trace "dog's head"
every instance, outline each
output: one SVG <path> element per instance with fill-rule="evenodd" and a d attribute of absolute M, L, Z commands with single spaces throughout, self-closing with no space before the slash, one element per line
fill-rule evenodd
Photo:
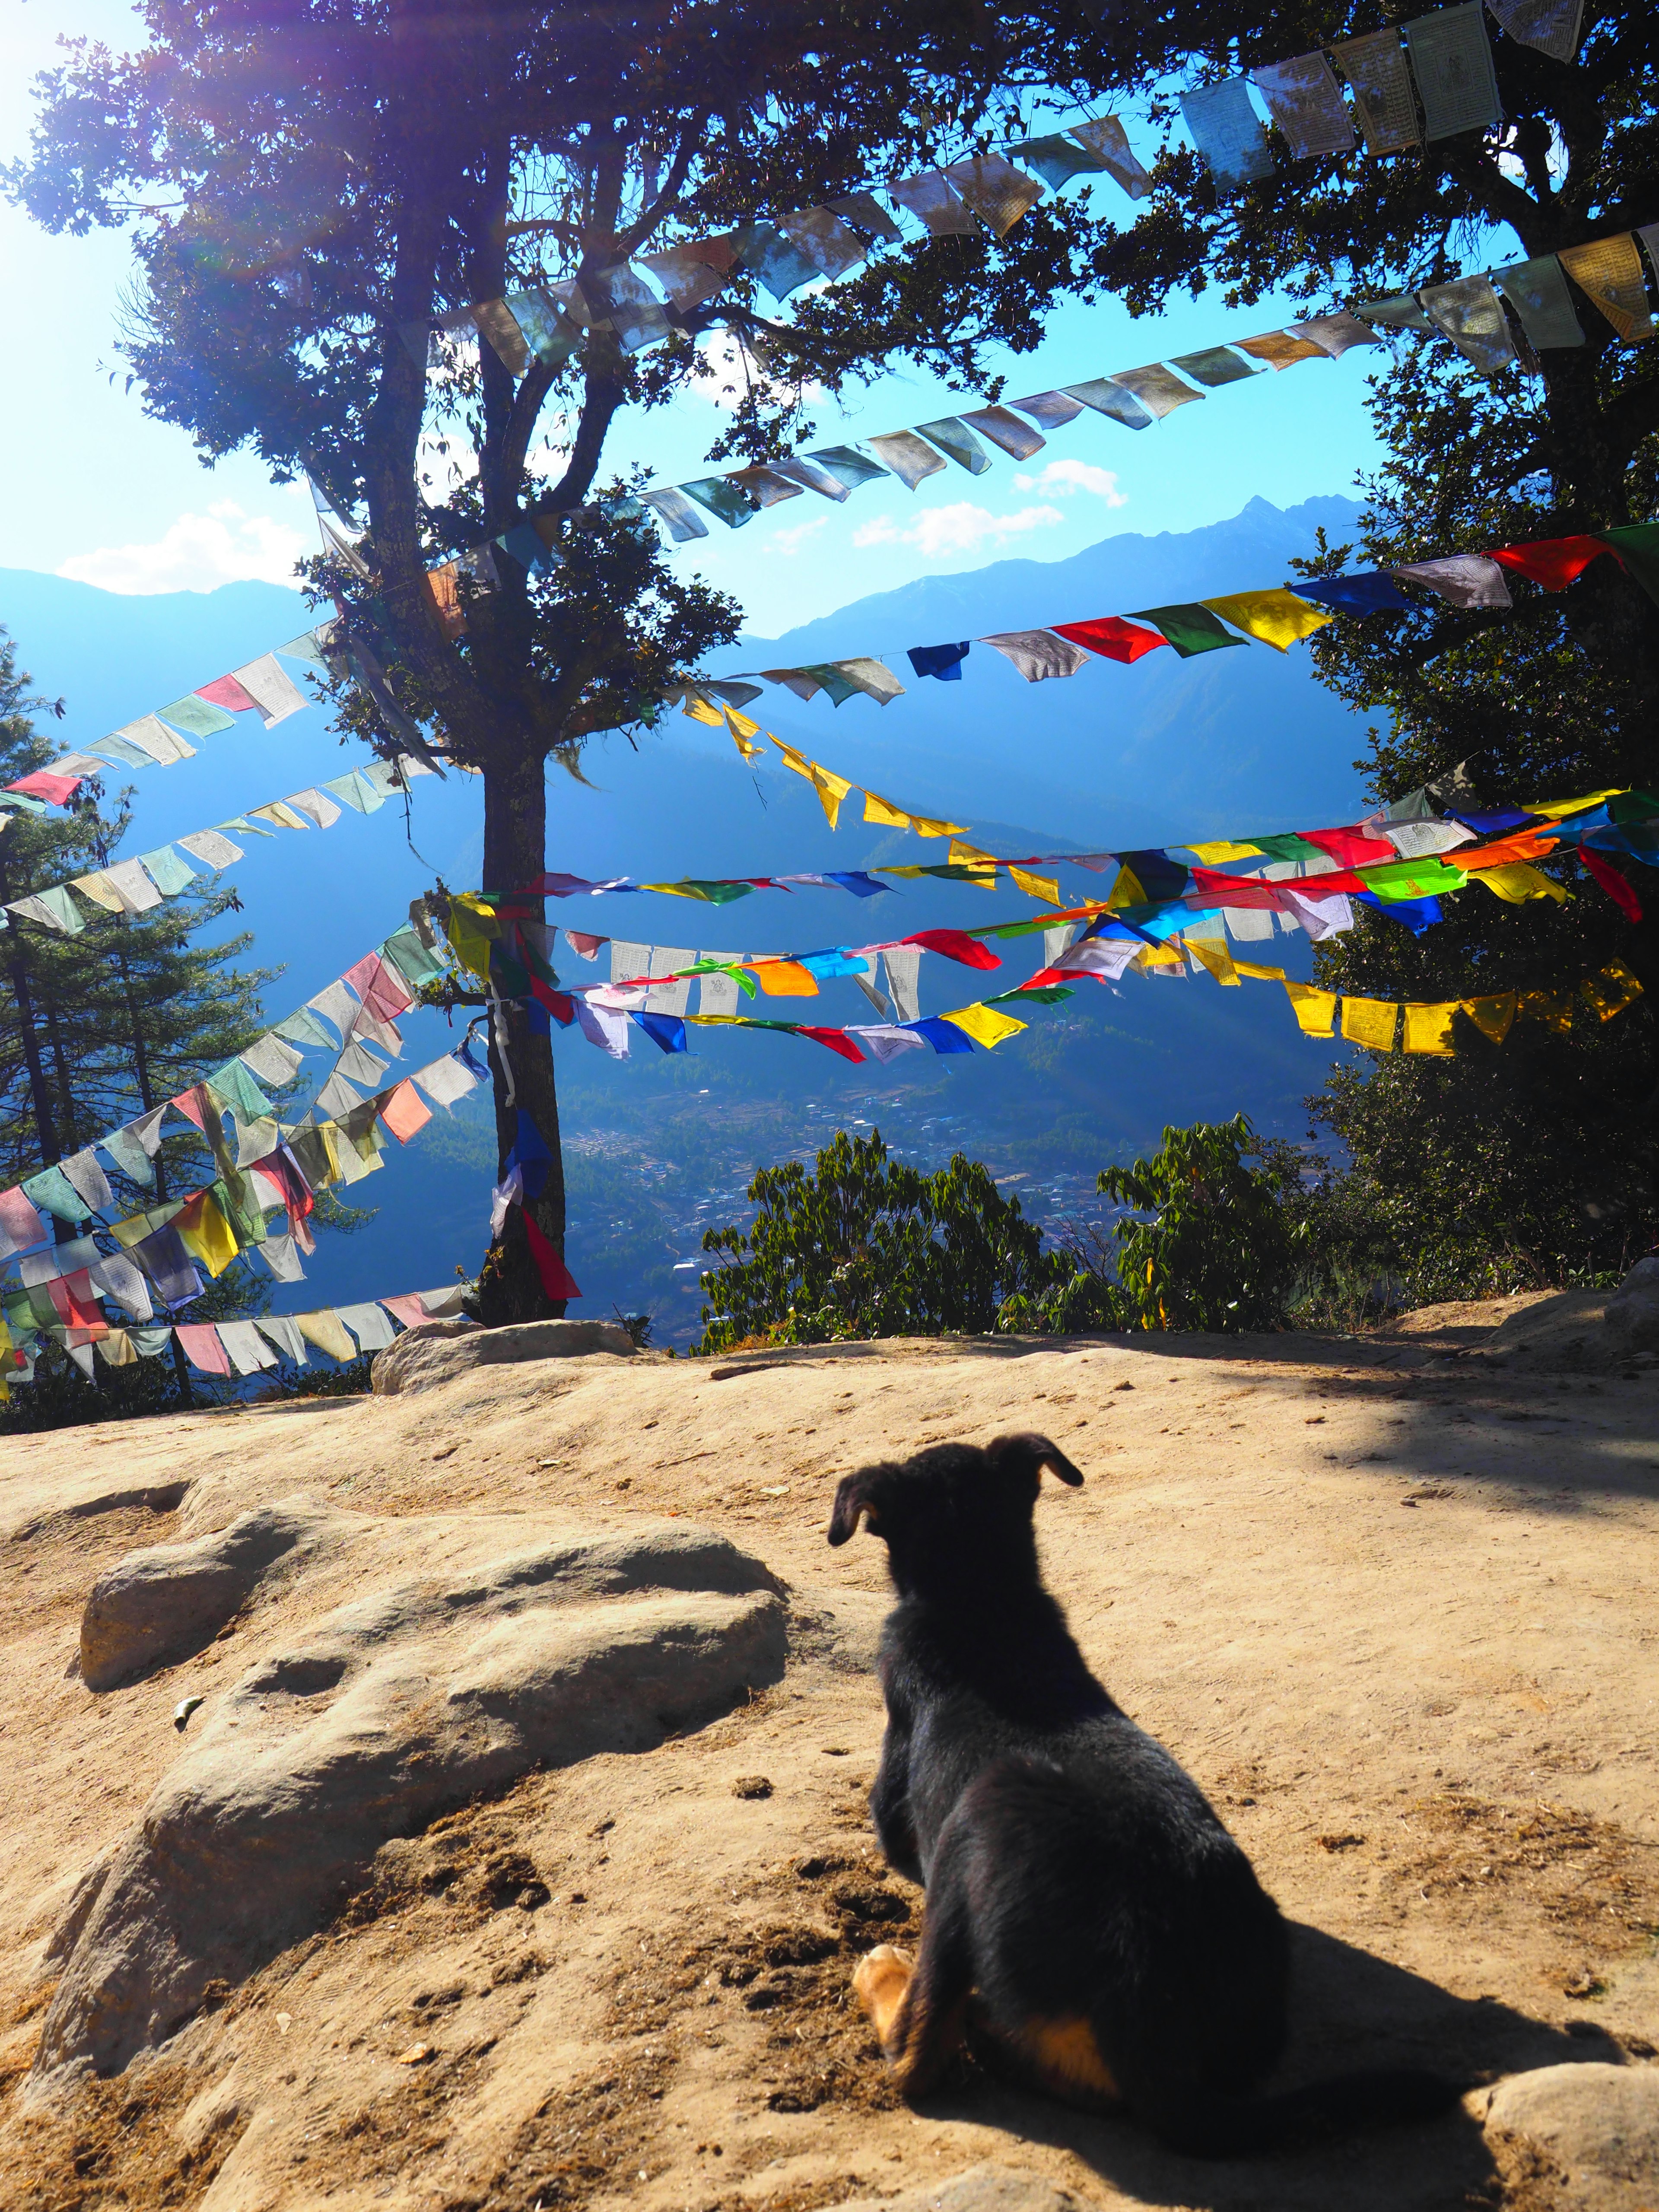
<path fill-rule="evenodd" d="M 845 1544 L 862 1522 L 887 1544 L 892 1578 L 902 1595 L 951 1585 L 1031 1578 L 1036 1573 L 1033 1512 L 1045 1467 L 1069 1486 L 1081 1486 L 1084 1476 L 1058 1447 L 1042 1435 L 1027 1432 L 1001 1437 L 985 1447 L 954 1443 L 931 1447 L 906 1461 L 876 1463 L 842 1479 L 836 1492 L 827 1536 L 832 1547 Z"/>

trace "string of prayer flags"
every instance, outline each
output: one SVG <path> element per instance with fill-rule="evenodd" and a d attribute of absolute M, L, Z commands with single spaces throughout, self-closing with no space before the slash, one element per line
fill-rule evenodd
<path fill-rule="evenodd" d="M 1653 225 L 1418 291 L 1358 304 L 1353 313 L 1363 323 L 1395 329 L 1441 331 L 1483 374 L 1493 375 L 1527 359 L 1514 343 L 1504 303 L 1512 308 L 1532 351 L 1581 346 L 1586 342 L 1568 277 L 1623 341 L 1640 343 L 1659 333 L 1638 240 L 1645 240 L 1654 261 Z M 1443 14 L 1477 14 L 1477 0 L 1465 0 L 1464 7 Z"/>

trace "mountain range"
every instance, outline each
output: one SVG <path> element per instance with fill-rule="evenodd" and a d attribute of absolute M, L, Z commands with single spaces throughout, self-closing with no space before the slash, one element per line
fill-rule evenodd
<path fill-rule="evenodd" d="M 771 639 L 745 638 L 709 663 L 711 673 L 869 654 L 885 660 L 908 688 L 890 704 L 801 702 L 773 688 L 750 710 L 788 744 L 905 806 L 958 821 L 987 848 L 1024 854 L 1120 848 L 1350 821 L 1362 808 L 1354 720 L 1313 678 L 1306 653 L 1251 646 L 1185 660 L 1162 651 L 1128 668 L 1102 660 L 1068 681 L 1028 685 L 994 649 L 975 646 L 958 683 L 915 678 L 903 649 L 1287 581 L 1291 558 L 1354 534 L 1356 504 L 1332 495 L 1282 512 L 1257 498 L 1232 519 L 1185 534 L 1121 533 L 1060 562 L 1004 561 L 854 602 Z M 571 1211 L 568 1255 L 591 1311 L 653 1310 L 663 1340 L 684 1340 L 696 1314 L 701 1229 L 744 1217 L 743 1189 L 757 1167 L 809 1152 L 841 1126 L 877 1127 L 922 1165 L 967 1151 L 1048 1223 L 1089 1213 L 1095 1170 L 1156 1145 L 1162 1125 L 1248 1112 L 1266 1132 L 1299 1135 L 1329 1052 L 1301 1038 L 1277 989 L 1128 980 L 1115 992 L 1090 984 L 992 1054 L 854 1067 L 804 1039 L 694 1030 L 689 1055 L 665 1059 L 641 1035 L 630 1061 L 614 1064 L 571 1034 L 558 1042 Z M 850 802 L 832 835 L 809 786 L 779 766 L 744 764 L 724 734 L 672 715 L 654 732 L 611 733 L 589 744 L 581 783 L 551 768 L 548 866 L 584 875 L 666 878 L 822 870 L 943 855 L 903 833 L 864 826 Z M 483 842 L 477 781 L 459 774 L 419 782 L 410 806 L 259 842 L 231 872 L 252 940 L 246 963 L 279 969 L 264 991 L 272 1019 L 300 1003 L 404 920 L 409 900 L 440 877 L 453 889 L 477 883 Z M 44 696 L 64 700 L 64 748 L 98 736 L 293 636 L 312 619 L 297 593 L 256 582 L 195 593 L 125 597 L 34 571 L 0 571 L 0 620 Z M 360 1231 L 323 1241 L 306 1284 L 276 1287 L 276 1311 L 434 1285 L 482 1257 L 495 1160 L 486 1109 L 475 1099 L 435 1121 L 352 1196 L 378 1209 Z M 597 933 L 730 951 L 797 951 L 994 918 L 1028 908 L 1016 895 L 922 881 L 867 902 L 836 892 L 763 893 L 720 910 L 655 897 L 566 902 L 556 918 Z M 314 708 L 264 732 L 249 715 L 178 766 L 135 775 L 133 853 L 331 776 L 355 760 Z M 1018 979 L 1040 960 L 1040 940 L 1012 940 L 995 980 L 932 959 L 923 964 L 924 1012 L 942 1012 Z M 851 982 L 826 985 L 821 1005 L 764 1010 L 840 1022 L 870 1012 Z M 411 1066 L 453 1041 L 430 1013 L 407 1024 Z M 1273 959 L 1305 974 L 1301 939 L 1280 939 Z M 1066 869 L 1061 881 L 1080 897 L 1102 880 Z"/>

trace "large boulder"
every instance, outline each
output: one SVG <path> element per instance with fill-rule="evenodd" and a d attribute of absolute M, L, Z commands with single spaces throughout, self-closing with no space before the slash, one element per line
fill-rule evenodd
<path fill-rule="evenodd" d="M 1659 1352 L 1659 1256 L 1649 1256 L 1633 1265 L 1606 1304 L 1603 1324 L 1619 1340 L 1620 1348 L 1626 1352 Z"/>
<path fill-rule="evenodd" d="M 78 1664 L 82 1680 L 94 1691 L 105 1691 L 137 1676 L 160 1661 L 185 1657 L 203 1648 L 237 1613 L 274 1565 L 297 1553 L 312 1555 L 328 1540 L 331 1517 L 296 1502 L 261 1506 L 242 1515 L 227 1528 L 192 1541 L 162 1545 L 127 1556 L 96 1581 L 83 1611 Z"/>
<path fill-rule="evenodd" d="M 1539 2212 L 1640 2212 L 1659 2202 L 1659 2069 L 1585 2063 L 1557 2065 L 1510 2077 L 1500 2083 L 1492 2095 L 1485 2122 L 1487 2140 L 1505 2176 Z"/>
<path fill-rule="evenodd" d="M 368 1595 L 330 1614 L 255 1667 L 210 1707 L 201 1735 L 164 1778 L 97 1881 L 84 1883 L 70 1906 L 78 1926 L 49 2013 L 36 2065 L 36 2089 L 65 2070 L 112 2074 L 171 2034 L 198 2008 L 210 1982 L 235 1984 L 321 1923 L 386 1841 L 416 1832 L 443 1807 L 510 1782 L 530 1767 L 655 1747 L 669 1733 L 711 1717 L 783 1672 L 786 1619 L 781 1586 L 763 1564 L 711 1531 L 665 1522 L 621 1538 L 571 1538 Z"/>
<path fill-rule="evenodd" d="M 370 1372 L 374 1395 L 407 1394 L 434 1388 L 473 1368 L 485 1364 L 525 1362 L 604 1353 L 622 1357 L 632 1357 L 636 1348 L 627 1329 L 619 1323 L 599 1320 L 548 1320 L 487 1328 L 463 1319 L 422 1324 L 406 1332 L 374 1358 Z"/>

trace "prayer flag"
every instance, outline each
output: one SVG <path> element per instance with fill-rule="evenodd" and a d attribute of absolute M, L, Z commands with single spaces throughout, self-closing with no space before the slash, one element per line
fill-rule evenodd
<path fill-rule="evenodd" d="M 1153 411 L 1139 401 L 1127 387 L 1111 379 L 1091 379 L 1064 388 L 1067 395 L 1133 429 L 1144 429 L 1156 418 Z"/>
<path fill-rule="evenodd" d="M 1407 1003 L 1404 1007 L 1404 1049 L 1408 1052 L 1449 1054 L 1455 1051 L 1452 1018 L 1459 1010 L 1460 1001 L 1440 1003 Z"/>
<path fill-rule="evenodd" d="M 1356 110 L 1369 154 L 1378 155 L 1399 151 L 1422 143 L 1411 76 L 1397 27 L 1392 27 L 1336 44 L 1330 50 L 1354 92 Z"/>
<path fill-rule="evenodd" d="M 806 1024 L 790 1024 L 795 1032 L 829 1048 L 844 1058 L 855 1062 L 862 1062 L 863 1055 L 844 1029 Z"/>
<path fill-rule="evenodd" d="M 1329 606 L 1341 613 L 1359 618 L 1377 611 L 1410 610 L 1413 604 L 1383 572 L 1371 572 L 1353 576 L 1298 579 L 1291 588 L 1297 597 Z"/>
<path fill-rule="evenodd" d="M 1425 139 L 1431 142 L 1468 131 L 1495 129 L 1502 120 L 1502 109 L 1480 0 L 1462 0 L 1461 3 L 1406 22 L 1402 27 L 1424 113 Z"/>
<path fill-rule="evenodd" d="M 1121 663 L 1131 664 L 1168 642 L 1153 630 L 1140 629 L 1115 616 L 1079 623 L 1054 624 L 1054 634 L 1096 653 Z"/>
<path fill-rule="evenodd" d="M 539 1228 L 527 1209 L 522 1214 L 527 1243 L 548 1298 L 555 1303 L 580 1297 L 583 1295 L 559 1253 Z"/>
<path fill-rule="evenodd" d="M 1135 611 L 1133 619 L 1155 624 L 1182 659 L 1208 651 L 1241 644 L 1202 604 L 1193 604 Z"/>
<path fill-rule="evenodd" d="M 947 1013 L 939 1018 L 955 1025 L 983 1048 L 989 1049 L 1006 1038 L 1024 1030 L 1029 1024 L 1001 1013 L 981 1001 Z"/>
<path fill-rule="evenodd" d="M 872 436 L 865 441 L 890 471 L 912 490 L 925 478 L 944 471 L 947 465 L 941 453 L 911 430 Z"/>
<path fill-rule="evenodd" d="M 779 217 L 777 228 L 793 249 L 814 266 L 817 272 L 833 280 L 867 258 L 866 243 L 830 208 L 821 207 Z"/>
<path fill-rule="evenodd" d="M 400 1143 L 406 1143 L 431 1119 L 431 1111 L 421 1098 L 410 1079 L 405 1079 L 386 1095 L 380 1107 L 381 1118 Z"/>
<path fill-rule="evenodd" d="M 379 1302 L 368 1301 L 337 1309 L 338 1318 L 356 1336 L 361 1352 L 372 1352 L 383 1349 L 392 1341 L 396 1333 L 390 1319 Z"/>
<path fill-rule="evenodd" d="M 233 713 L 257 710 L 258 702 L 244 686 L 234 673 L 223 676 L 211 683 L 198 688 L 195 696 L 228 709 Z"/>
<path fill-rule="evenodd" d="M 921 678 L 933 677 L 942 680 L 961 680 L 962 664 L 970 652 L 970 641 L 962 641 L 952 643 L 908 648 L 908 654 L 916 675 Z M 881 819 L 884 817 L 872 817 L 866 805 L 866 819 Z M 895 821 L 908 821 L 908 817 L 898 817 L 895 811 Z"/>
<path fill-rule="evenodd" d="M 1340 311 L 1323 316 L 1306 319 L 1286 325 L 1286 334 L 1293 337 L 1306 337 L 1333 358 L 1340 358 L 1354 347 L 1378 345 L 1382 343 L 1364 322 L 1350 313 Z"/>
<path fill-rule="evenodd" d="M 216 1327 L 211 1323 L 175 1324 L 174 1334 L 191 1365 L 204 1373 L 228 1376 L 231 1372 L 230 1363 Z"/>
<path fill-rule="evenodd" d="M 1564 589 L 1607 549 L 1601 538 L 1580 535 L 1548 541 L 1538 541 L 1518 546 L 1492 549 L 1492 559 L 1553 592 Z"/>
<path fill-rule="evenodd" d="M 1099 155 L 1079 147 L 1074 140 L 1062 132 L 1012 144 L 1006 150 L 1041 177 L 1053 189 L 1057 190 L 1076 174 L 1083 173 L 1098 173 L 1105 172 L 1107 164 Z"/>
<path fill-rule="evenodd" d="M 1494 16 L 1509 36 L 1562 62 L 1571 61 L 1577 52 L 1584 0 L 1486 0 Z"/>
<path fill-rule="evenodd" d="M 1132 199 L 1145 197 L 1152 189 L 1150 175 L 1130 148 L 1122 121 L 1115 114 L 1072 126 L 1069 134 L 1098 155 L 1111 175 Z"/>
<path fill-rule="evenodd" d="M 188 1252 L 207 1267 L 209 1273 L 216 1278 L 240 1249 L 229 1224 L 210 1189 L 197 1192 L 175 1216 L 172 1226 Z"/>
<path fill-rule="evenodd" d="M 358 1357 L 357 1346 L 331 1309 L 293 1316 L 301 1334 L 319 1350 L 343 1364 L 349 1364 Z"/>
<path fill-rule="evenodd" d="M 976 969 L 989 970 L 1001 966 L 1000 958 L 988 950 L 981 939 L 957 929 L 938 928 L 912 933 L 903 942 L 904 945 L 928 950 Z M 892 975 L 893 953 L 900 948 L 887 948 L 887 956 L 890 981 Z"/>
<path fill-rule="evenodd" d="M 268 728 L 312 703 L 283 669 L 273 653 L 269 653 L 235 671 L 231 680 L 238 683 L 259 713 L 264 726 Z"/>
<path fill-rule="evenodd" d="M 1283 986 L 1290 1000 L 1299 1026 L 1304 1034 L 1319 1037 L 1332 1036 L 1336 1001 L 1336 994 L 1285 978 Z"/>
<path fill-rule="evenodd" d="M 951 164 L 942 172 L 966 203 L 999 237 L 1004 236 L 1042 196 L 1042 186 L 999 155 L 988 154 Z"/>
<path fill-rule="evenodd" d="M 1341 1033 L 1345 1039 L 1375 1050 L 1390 1051 L 1394 1050 L 1399 1005 L 1365 998 L 1344 997 L 1342 1003 Z"/>
<path fill-rule="evenodd" d="M 32 772 L 3 787 L 7 790 L 28 796 L 41 798 L 54 805 L 66 805 L 84 779 L 79 775 L 68 776 L 43 769 Z"/>
<path fill-rule="evenodd" d="M 1029 683 L 1073 675 L 1088 664 L 1089 653 L 1080 647 L 1051 631 L 1038 629 L 991 635 L 980 639 L 1008 659 Z"/>
<path fill-rule="evenodd" d="M 993 405 L 965 411 L 959 419 L 1016 459 L 1026 459 L 1043 447 L 1047 441 L 1004 407 Z"/>
<path fill-rule="evenodd" d="M 1262 94 L 1273 121 L 1285 136 L 1293 159 L 1305 159 L 1350 152 L 1357 143 L 1353 126 L 1324 53 L 1316 51 L 1253 70 L 1250 78 Z"/>
<path fill-rule="evenodd" d="M 884 1065 L 908 1049 L 925 1049 L 927 1041 L 913 1028 L 894 1024 L 851 1025 L 846 1033 L 859 1041 L 878 1063 Z"/>
<path fill-rule="evenodd" d="M 1297 592 L 1281 588 L 1237 593 L 1209 599 L 1200 604 L 1233 625 L 1281 652 L 1317 630 L 1333 618 L 1328 610 L 1308 603 Z"/>
<path fill-rule="evenodd" d="M 1585 981 L 1582 987 L 1585 996 L 1603 1022 L 1611 1018 L 1643 993 L 1643 985 L 1624 963 L 1615 959 L 1596 976 Z"/>
<path fill-rule="evenodd" d="M 1640 255 L 1632 234 L 1623 234 L 1591 243 L 1559 250 L 1559 263 L 1606 318 L 1620 337 L 1634 343 L 1652 337 L 1657 328 L 1649 306 Z"/>
<path fill-rule="evenodd" d="M 205 737 L 235 726 L 235 717 L 201 696 L 186 695 L 156 711 L 163 720 L 193 737 Z"/>
<path fill-rule="evenodd" d="M 1170 356 L 1170 364 L 1193 380 L 1212 389 L 1239 380 L 1246 380 L 1260 373 L 1242 359 L 1231 345 L 1217 345 L 1184 355 Z"/>
<path fill-rule="evenodd" d="M 973 1048 L 972 1042 L 965 1032 L 955 1024 L 939 1017 L 921 1018 L 908 1025 L 931 1044 L 937 1054 L 951 1054 L 970 1052 Z"/>
<path fill-rule="evenodd" d="M 1486 556 L 1468 554 L 1396 566 L 1390 571 L 1394 576 L 1419 583 L 1460 609 L 1509 609 L 1513 605 L 1502 570 L 1496 562 Z"/>
<path fill-rule="evenodd" d="M 1083 411 L 1083 401 L 1062 391 L 1052 391 L 1012 401 L 1008 404 L 1036 420 L 1045 431 L 1066 425 Z"/>
<path fill-rule="evenodd" d="M 1152 363 L 1140 368 L 1114 372 L 1110 381 L 1127 390 L 1152 416 L 1160 419 L 1182 404 L 1204 399 L 1205 395 L 1182 381 L 1162 363 Z"/>
<path fill-rule="evenodd" d="M 1265 132 L 1249 100 L 1247 81 L 1241 76 L 1180 95 L 1181 110 L 1194 143 L 1212 173 L 1218 196 L 1231 196 L 1252 181 L 1273 177 L 1276 171 Z"/>
<path fill-rule="evenodd" d="M 1279 372 L 1302 359 L 1331 357 L 1326 349 L 1304 337 L 1292 335 L 1289 330 L 1279 330 L 1235 342 L 1239 350 L 1267 364 Z"/>
<path fill-rule="evenodd" d="M 276 1364 L 276 1357 L 268 1347 L 254 1322 L 248 1321 L 219 1322 L 217 1326 L 220 1340 L 239 1375 L 246 1375 L 267 1370 Z"/>
<path fill-rule="evenodd" d="M 1613 551 L 1629 574 L 1655 603 L 1659 603 L 1659 524 L 1650 522 L 1602 530 L 1595 533 Z"/>
<path fill-rule="evenodd" d="M 707 537 L 708 530 L 691 503 L 678 488 L 665 487 L 641 494 L 643 503 L 658 513 L 667 528 L 672 540 L 680 543 Z"/>
<path fill-rule="evenodd" d="M 884 187 L 889 198 L 925 225 L 931 237 L 954 235 L 981 236 L 980 226 L 952 189 L 944 173 L 931 169 L 890 183 Z"/>
<path fill-rule="evenodd" d="M 1570 896 L 1564 887 L 1525 862 L 1518 862 L 1496 866 L 1486 866 L 1472 872 L 1474 880 L 1480 881 L 1505 902 L 1519 903 L 1543 896 L 1562 902 Z"/>
<path fill-rule="evenodd" d="M 15 1187 L 0 1192 L 0 1258 L 6 1258 L 44 1241 L 49 1232 L 35 1207 L 21 1188 Z"/>
<path fill-rule="evenodd" d="M 1458 1002 L 1462 1011 L 1495 1043 L 1502 1043 L 1512 1025 L 1516 1010 L 1516 994 L 1513 992 L 1465 1000 Z"/>
<path fill-rule="evenodd" d="M 772 475 L 837 502 L 844 503 L 849 495 L 848 487 L 828 467 L 799 455 L 769 464 Z"/>
<path fill-rule="evenodd" d="M 683 483 L 677 489 L 734 529 L 744 526 L 759 512 L 756 505 L 724 476 L 716 476 Z"/>
<path fill-rule="evenodd" d="M 24 1180 L 19 1188 L 35 1206 L 45 1208 L 60 1220 L 74 1223 L 83 1220 L 88 1211 L 85 1201 L 56 1164 Z"/>
<path fill-rule="evenodd" d="M 1518 314 L 1528 339 L 1534 349 L 1554 349 L 1582 346 L 1585 342 L 1565 275 L 1555 254 L 1538 256 L 1495 272 L 1495 281 Z"/>
<path fill-rule="evenodd" d="M 9 903 L 8 911 L 65 934 L 80 934 L 85 928 L 85 921 L 75 905 L 66 885 L 58 885 Z"/>
<path fill-rule="evenodd" d="M 1483 275 L 1422 289 L 1417 296 L 1434 326 L 1450 340 L 1462 356 L 1486 375 L 1494 375 L 1514 364 L 1517 357 L 1502 304 L 1490 278 Z M 1478 10 L 1479 0 L 1470 0 Z"/>

